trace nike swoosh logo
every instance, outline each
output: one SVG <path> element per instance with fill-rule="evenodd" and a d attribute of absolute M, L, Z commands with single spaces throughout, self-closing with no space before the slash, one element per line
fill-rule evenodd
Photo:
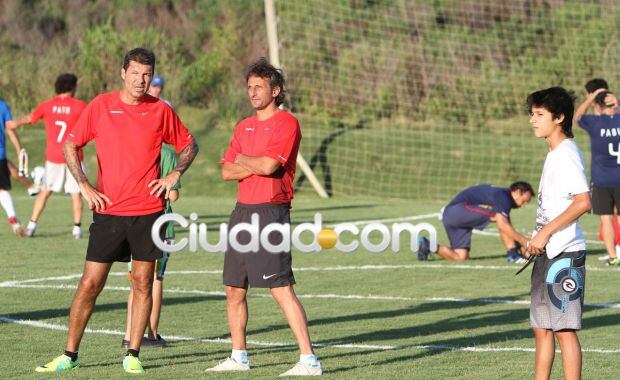
<path fill-rule="evenodd" d="M 270 275 L 269 276 L 263 275 L 263 279 L 266 280 L 276 275 L 278 273 Z"/>

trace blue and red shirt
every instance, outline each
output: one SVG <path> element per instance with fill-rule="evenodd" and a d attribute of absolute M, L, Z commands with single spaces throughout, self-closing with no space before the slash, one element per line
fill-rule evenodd
<path fill-rule="evenodd" d="M 474 206 L 488 206 L 489 216 L 499 213 L 509 219 L 511 209 L 518 207 L 513 199 L 509 188 L 501 188 L 486 184 L 481 184 L 467 188 L 460 193 L 452 200 L 448 206 L 458 204 L 462 204 Z"/>

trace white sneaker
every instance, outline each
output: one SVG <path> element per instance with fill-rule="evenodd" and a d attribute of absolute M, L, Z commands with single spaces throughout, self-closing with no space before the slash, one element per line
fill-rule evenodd
<path fill-rule="evenodd" d="M 25 234 L 26 237 L 33 237 L 35 233 L 37 224 L 31 221 L 30 221 L 27 226 Z"/>
<path fill-rule="evenodd" d="M 317 361 L 315 365 L 310 365 L 300 362 L 296 363 L 296 365 L 291 369 L 279 375 L 279 377 L 294 376 L 318 376 L 322 375 L 322 371 L 321 367 L 320 362 Z"/>
<path fill-rule="evenodd" d="M 213 367 L 207 369 L 206 372 L 218 372 L 239 371 L 249 371 L 251 366 L 240 363 L 229 357 L 219 363 Z"/>
<path fill-rule="evenodd" d="M 33 185 L 27 189 L 27 191 L 28 195 L 32 197 L 36 195 L 41 191 L 40 186 L 37 185 Z"/>
<path fill-rule="evenodd" d="M 82 232 L 81 227 L 75 226 L 74 225 L 72 232 L 73 238 L 76 240 L 81 240 L 82 238 Z"/>
<path fill-rule="evenodd" d="M 599 261 L 605 261 L 609 260 L 610 256 L 609 255 L 605 255 L 603 256 L 598 258 Z"/>

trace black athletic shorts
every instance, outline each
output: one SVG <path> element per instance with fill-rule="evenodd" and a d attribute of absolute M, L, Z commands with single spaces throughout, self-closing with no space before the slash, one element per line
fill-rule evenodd
<path fill-rule="evenodd" d="M 229 241 L 225 257 L 223 273 L 223 285 L 244 288 L 249 286 L 257 288 L 275 288 L 295 284 L 295 280 L 292 270 L 292 256 L 290 251 L 278 253 L 272 253 L 264 249 L 260 243 L 258 252 L 239 252 L 232 248 Z M 273 223 L 290 224 L 290 210 L 288 205 L 264 204 L 249 205 L 237 203 L 231 215 L 228 229 L 229 233 L 234 226 L 240 223 L 251 223 L 251 217 L 255 212 L 259 218 L 259 234 L 267 224 Z M 246 231 L 242 231 L 237 235 L 237 239 L 240 244 L 249 244 L 251 235 Z M 275 246 L 283 240 L 281 234 L 272 232 L 269 236 L 269 242 Z"/>
<path fill-rule="evenodd" d="M 139 216 L 122 216 L 93 213 L 93 221 L 89 228 L 90 234 L 87 251 L 86 260 L 103 263 L 122 262 L 128 262 L 132 259 L 140 261 L 155 261 L 163 256 L 163 251 L 156 247 L 152 239 L 151 230 L 154 223 L 163 211 L 151 214 Z"/>
<path fill-rule="evenodd" d="M 0 190 L 7 190 L 7 191 L 11 190 L 10 172 L 8 168 L 8 163 L 7 159 L 2 159 L 4 160 L 0 160 Z"/>
<path fill-rule="evenodd" d="M 597 215 L 614 215 L 614 206 L 620 210 L 620 187 L 603 187 L 596 185 L 592 185 L 592 199 L 593 213 Z"/>

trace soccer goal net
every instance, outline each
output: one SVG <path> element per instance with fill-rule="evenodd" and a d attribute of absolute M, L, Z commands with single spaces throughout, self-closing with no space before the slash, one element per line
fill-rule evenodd
<path fill-rule="evenodd" d="M 584 83 L 594 77 L 606 78 L 613 90 L 617 86 L 620 66 L 620 45 L 617 25 L 620 25 L 620 5 L 617 1 L 507 0 L 322 0 L 304 1 L 276 0 L 280 61 L 287 76 L 290 108 L 300 120 L 303 133 L 302 153 L 328 192 L 335 195 L 365 195 L 446 200 L 465 187 L 479 182 L 507 186 L 514 180 L 525 180 L 537 186 L 546 151 L 546 143 L 533 137 L 525 110 L 526 95 L 534 90 L 560 85 L 574 91 L 580 103 L 585 97 Z M 590 157 L 587 135 L 574 125 L 576 139 L 588 163 Z M 301 173 L 296 184 L 301 189 L 311 188 Z"/>

